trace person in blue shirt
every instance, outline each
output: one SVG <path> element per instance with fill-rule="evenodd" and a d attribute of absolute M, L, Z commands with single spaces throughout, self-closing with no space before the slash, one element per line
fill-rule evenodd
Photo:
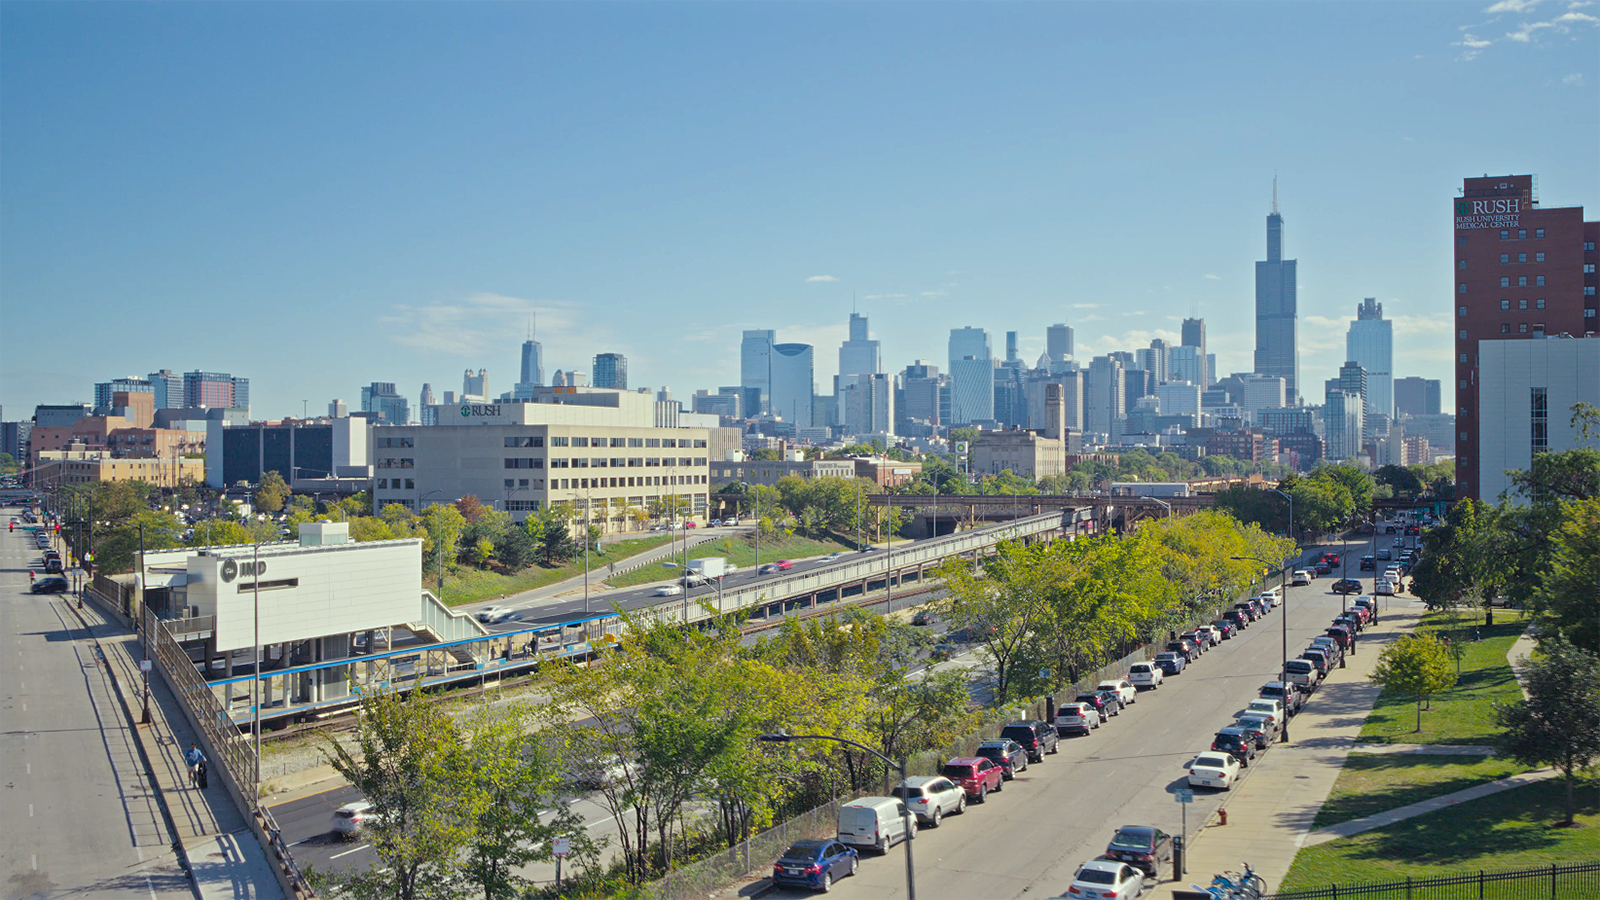
<path fill-rule="evenodd" d="M 200 768 L 205 762 L 205 756 L 194 742 L 184 756 L 188 765 L 191 785 L 198 786 L 198 773 Z"/>

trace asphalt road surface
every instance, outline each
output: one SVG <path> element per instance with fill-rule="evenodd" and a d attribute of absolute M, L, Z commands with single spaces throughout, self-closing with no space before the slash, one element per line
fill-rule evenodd
<path fill-rule="evenodd" d="M 1335 576 L 1323 576 L 1307 587 L 1288 588 L 1287 602 L 1234 638 L 1212 649 L 1156 691 L 1141 693 L 1138 701 L 1089 736 L 1063 739 L 1060 752 L 1009 781 L 1003 793 L 934 829 L 920 829 L 914 847 L 919 898 L 1037 898 L 1063 896 L 1078 865 L 1101 854 L 1118 825 L 1149 824 L 1178 835 L 1183 811 L 1172 791 L 1186 787 L 1184 765 L 1208 745 L 1217 728 L 1226 726 L 1265 682 L 1276 679 L 1282 657 L 1282 618 L 1287 614 L 1288 646 L 1291 657 L 1328 626 L 1347 600 L 1329 592 Z M 885 859 L 866 852 L 857 875 L 834 884 L 834 894 L 847 898 L 906 897 L 903 850 L 897 845 Z M 1197 789 L 1187 814 L 1191 829 L 1208 817 L 1226 795 Z M 1370 550 L 1370 543 L 1348 545 L 1357 558 Z M 802 897 L 805 892 L 782 890 L 769 897 Z M 1370 571 L 1363 580 L 1370 590 Z M 1190 881 L 1204 880 L 1191 872 Z"/>
<path fill-rule="evenodd" d="M 83 894 L 161 900 L 195 897 L 188 877 L 175 861 L 171 838 L 114 687 L 92 646 L 66 609 L 66 595 L 29 594 L 28 569 L 42 570 L 42 553 L 20 523 L 15 532 L 0 532 L 0 741 L 0 880 L 6 900 L 29 900 Z M 11 507 L 2 512 L 7 520 L 20 511 Z"/>

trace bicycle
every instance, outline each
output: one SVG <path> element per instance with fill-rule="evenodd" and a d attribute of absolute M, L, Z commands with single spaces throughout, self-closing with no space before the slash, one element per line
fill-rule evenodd
<path fill-rule="evenodd" d="M 1267 893 L 1266 882 L 1247 863 L 1243 863 L 1244 873 L 1226 872 L 1215 875 L 1209 888 L 1204 888 L 1194 885 L 1197 890 L 1202 890 L 1212 895 L 1213 900 L 1258 900 Z"/>

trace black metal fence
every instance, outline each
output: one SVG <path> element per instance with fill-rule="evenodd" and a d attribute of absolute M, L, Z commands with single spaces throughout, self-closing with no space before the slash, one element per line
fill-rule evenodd
<path fill-rule="evenodd" d="M 1456 875 L 1416 878 L 1386 882 L 1358 882 L 1282 892 L 1271 895 L 1263 900 L 1340 900 L 1344 898 L 1361 898 L 1365 900 L 1593 900 L 1600 897 L 1600 862 L 1586 862 L 1567 865 L 1556 865 L 1531 869 L 1467 872 Z"/>

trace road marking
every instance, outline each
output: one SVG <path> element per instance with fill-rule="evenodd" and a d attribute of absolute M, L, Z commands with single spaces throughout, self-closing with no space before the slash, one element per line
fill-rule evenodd
<path fill-rule="evenodd" d="M 31 775 L 31 762 L 26 764 L 26 774 Z"/>
<path fill-rule="evenodd" d="M 145 874 L 145 879 L 151 900 L 157 900 L 157 896 L 155 892 L 149 875 Z"/>
<path fill-rule="evenodd" d="M 29 806 L 29 816 L 32 817 L 34 816 L 34 805 L 30 803 Z"/>
<path fill-rule="evenodd" d="M 31 854 L 31 866 L 33 870 L 37 871 L 37 858 L 36 854 Z"/>
<path fill-rule="evenodd" d="M 352 849 L 329 857 L 330 859 L 336 859 L 359 851 L 360 850 L 367 849 L 368 845 L 363 844 Z"/>

